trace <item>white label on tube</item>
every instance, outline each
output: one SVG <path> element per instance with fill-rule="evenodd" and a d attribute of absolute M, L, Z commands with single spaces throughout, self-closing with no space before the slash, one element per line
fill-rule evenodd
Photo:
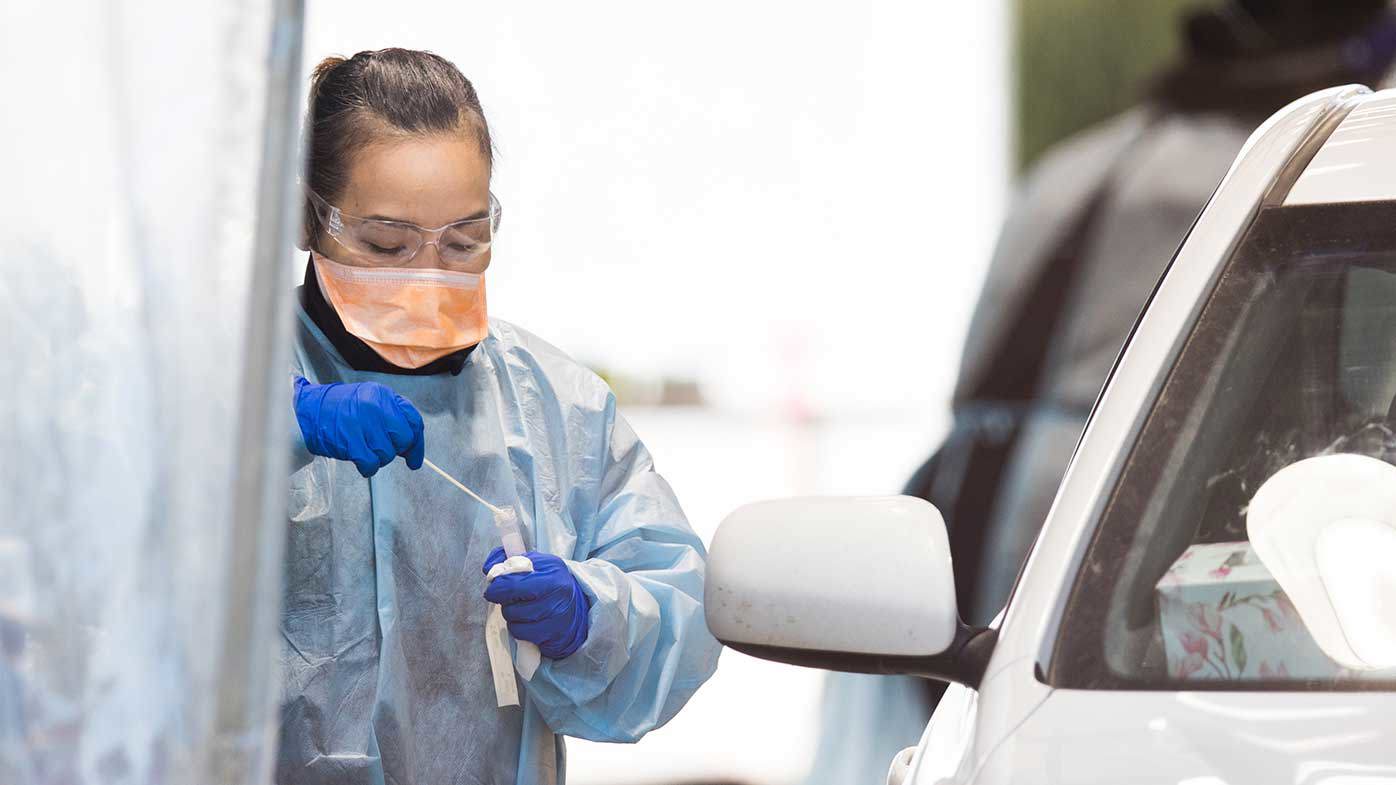
<path fill-rule="evenodd" d="M 492 605 L 485 626 L 485 634 L 496 694 L 498 707 L 518 706 L 520 703 L 513 662 L 510 653 L 510 636 L 499 605 Z"/>

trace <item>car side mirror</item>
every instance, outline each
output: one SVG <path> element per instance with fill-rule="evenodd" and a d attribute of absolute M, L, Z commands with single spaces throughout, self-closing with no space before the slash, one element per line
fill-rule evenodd
<path fill-rule="evenodd" d="M 848 672 L 919 675 L 977 686 L 993 646 L 994 631 L 968 628 L 959 621 L 948 536 L 937 508 L 923 500 L 905 496 L 886 497 L 796 498 L 748 504 L 729 515 L 719 527 L 710 550 L 705 593 L 707 624 L 716 638 L 733 649 L 768 660 Z"/>

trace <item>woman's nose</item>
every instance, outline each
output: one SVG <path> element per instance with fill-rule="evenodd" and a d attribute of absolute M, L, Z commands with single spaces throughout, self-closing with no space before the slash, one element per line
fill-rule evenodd
<path fill-rule="evenodd" d="M 440 269 L 444 266 L 435 240 L 428 240 L 419 250 L 408 266 L 415 268 L 425 268 Z"/>

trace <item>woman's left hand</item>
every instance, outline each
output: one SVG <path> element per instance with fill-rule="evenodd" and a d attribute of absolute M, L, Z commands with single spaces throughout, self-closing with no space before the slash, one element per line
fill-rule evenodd
<path fill-rule="evenodd" d="M 503 614 L 511 634 L 517 639 L 535 643 L 543 655 L 551 659 L 562 659 L 571 655 L 585 643 L 589 630 L 590 601 L 562 558 L 547 553 L 529 552 L 525 556 L 533 563 L 533 572 L 504 574 L 494 578 L 487 587 L 484 596 L 487 601 L 501 605 Z M 495 547 L 482 567 L 484 574 L 507 559 L 502 547 Z"/>

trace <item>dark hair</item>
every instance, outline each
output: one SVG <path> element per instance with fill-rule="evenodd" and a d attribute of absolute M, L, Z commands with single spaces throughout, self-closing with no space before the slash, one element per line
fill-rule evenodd
<path fill-rule="evenodd" d="M 352 156 L 379 139 L 396 134 L 419 135 L 465 131 L 472 132 L 488 165 L 493 165 L 493 151 L 488 127 L 477 93 L 468 79 L 449 61 L 430 52 L 391 48 L 356 53 L 352 58 L 327 57 L 314 69 L 311 79 L 305 133 L 305 185 L 333 204 L 346 186 Z M 304 216 L 307 242 L 313 243 L 319 231 L 319 220 L 309 199 L 305 199 Z"/>

